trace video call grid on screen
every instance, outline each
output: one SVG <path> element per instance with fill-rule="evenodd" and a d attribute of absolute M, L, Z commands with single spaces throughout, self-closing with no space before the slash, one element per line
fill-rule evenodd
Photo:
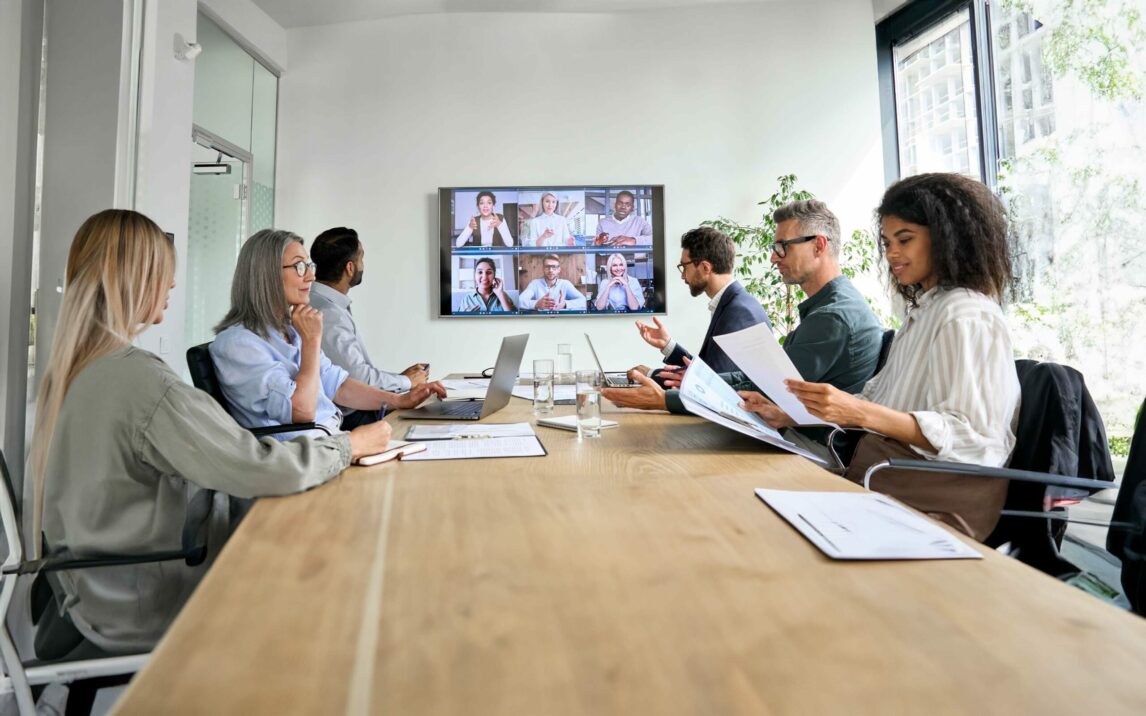
<path fill-rule="evenodd" d="M 584 315 L 661 314 L 665 312 L 665 271 L 663 185 L 635 184 L 519 187 L 459 187 L 439 189 L 440 263 L 440 316 Z"/>

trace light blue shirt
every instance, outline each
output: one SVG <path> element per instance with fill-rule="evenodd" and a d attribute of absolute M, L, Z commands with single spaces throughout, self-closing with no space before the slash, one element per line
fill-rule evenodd
<path fill-rule="evenodd" d="M 323 314 L 323 328 L 322 351 L 332 362 L 348 371 L 353 378 L 369 385 L 391 392 L 406 392 L 412 387 L 409 377 L 376 368 L 372 362 L 350 311 L 351 300 L 348 296 L 319 282 L 311 284 L 310 305 Z"/>
<path fill-rule="evenodd" d="M 462 298 L 459 305 L 458 312 L 468 312 L 472 311 L 476 308 L 478 312 L 505 312 L 505 308 L 502 305 L 496 294 L 491 292 L 488 302 L 485 300 L 475 291 Z"/>
<path fill-rule="evenodd" d="M 556 300 L 563 297 L 567 303 L 562 310 L 586 310 L 587 298 L 577 290 L 572 283 L 565 279 L 557 279 L 553 287 L 549 287 L 544 278 L 539 278 L 532 281 L 519 297 L 520 308 L 524 310 L 534 310 L 538 301 L 548 295 Z"/>
<path fill-rule="evenodd" d="M 608 284 L 612 277 L 608 277 L 604 283 L 599 284 L 598 298 L 601 290 L 608 290 L 608 297 L 607 302 L 603 310 L 628 310 L 628 295 L 623 287 Z M 644 307 L 644 292 L 638 280 L 632 276 L 627 276 L 627 283 L 637 301 L 636 311 Z"/>
<path fill-rule="evenodd" d="M 234 325 L 219 333 L 210 347 L 210 352 L 223 393 L 237 422 L 247 428 L 263 427 L 293 423 L 291 400 L 296 389 L 296 379 L 301 360 L 301 338 L 293 328 L 289 329 L 290 343 L 278 332 L 272 331 L 266 340 L 242 326 Z M 325 355 L 320 353 L 320 388 L 317 400 L 315 423 L 324 426 L 333 433 L 341 432 L 342 415 L 332 399 L 348 376 L 347 371 L 333 364 Z M 302 435 L 323 436 L 322 432 L 317 430 L 276 434 L 274 438 L 283 441 Z"/>

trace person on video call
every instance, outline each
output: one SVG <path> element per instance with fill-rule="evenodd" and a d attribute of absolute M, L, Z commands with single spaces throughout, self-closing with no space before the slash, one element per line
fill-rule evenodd
<path fill-rule="evenodd" d="M 653 237 L 652 226 L 641 216 L 635 213 L 635 195 L 625 189 L 617 195 L 614 204 L 614 213 L 601 219 L 598 225 L 598 233 L 594 241 L 594 245 L 615 246 L 651 245 Z"/>
<path fill-rule="evenodd" d="M 502 279 L 496 278 L 496 267 L 493 260 L 489 258 L 481 258 L 476 263 L 474 269 L 474 276 L 475 292 L 467 295 L 462 300 L 458 310 L 465 312 L 511 312 L 516 310 L 513 301 L 505 292 Z"/>
<path fill-rule="evenodd" d="M 529 240 L 535 246 L 574 246 L 574 238 L 569 228 L 566 217 L 557 212 L 559 202 L 555 194 L 547 192 L 541 196 L 536 214 L 528 223 L 529 234 Z"/>
<path fill-rule="evenodd" d="M 587 298 L 577 290 L 571 282 L 560 277 L 561 273 L 561 265 L 559 257 L 555 254 L 546 254 L 543 259 L 544 277 L 533 280 L 519 296 L 520 305 L 523 310 L 555 311 L 570 310 L 585 310 L 587 306 Z"/>
<path fill-rule="evenodd" d="M 493 212 L 496 201 L 496 197 L 491 191 L 480 191 L 475 199 L 479 213 L 471 218 L 468 224 L 456 240 L 456 247 L 462 247 L 474 237 L 477 236 L 477 245 L 484 246 L 503 246 L 510 247 L 514 245 L 514 240 L 509 231 L 507 222 L 502 214 Z"/>
<path fill-rule="evenodd" d="M 597 310 L 631 311 L 640 310 L 644 305 L 644 292 L 637 279 L 628 274 L 628 265 L 624 256 L 619 253 L 610 254 L 606 264 L 607 270 L 607 278 L 598 284 L 598 292 L 594 304 Z"/>

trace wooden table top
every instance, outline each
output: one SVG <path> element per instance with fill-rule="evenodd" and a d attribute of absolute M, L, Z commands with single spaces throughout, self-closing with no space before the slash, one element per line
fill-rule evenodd
<path fill-rule="evenodd" d="M 537 427 L 548 457 L 400 463 L 354 469 L 308 494 L 260 500 L 116 708 L 119 714 L 563 714 L 1074 713 L 1083 702 L 1090 713 L 1146 713 L 1146 622 L 987 549 L 983 561 L 846 563 L 830 561 L 753 495 L 754 487 L 818 490 L 860 489 L 807 462 L 693 417 L 628 412 L 608 415 L 622 424 L 596 440 L 577 441 L 576 433 Z M 515 398 L 488 422 L 532 421 L 529 403 Z M 399 438 L 409 423 L 392 417 Z"/>

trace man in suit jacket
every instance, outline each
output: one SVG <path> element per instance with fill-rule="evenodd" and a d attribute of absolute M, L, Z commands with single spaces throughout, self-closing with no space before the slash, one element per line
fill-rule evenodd
<path fill-rule="evenodd" d="M 686 232 L 681 238 L 681 260 L 677 267 L 694 298 L 703 293 L 709 298 L 708 309 L 712 315 L 707 333 L 699 351 L 699 357 L 716 372 L 728 372 L 736 370 L 735 364 L 715 342 L 713 337 L 741 330 L 759 323 L 770 324 L 766 313 L 757 300 L 748 293 L 732 275 L 736 247 L 728 236 L 711 227 L 700 227 Z M 666 365 L 683 367 L 685 358 L 691 359 L 693 354 L 672 339 L 664 325 L 654 316 L 654 327 L 637 322 L 637 327 L 643 339 L 662 353 Z M 636 366 L 635 370 L 656 379 L 661 371 L 651 371 L 647 366 Z"/>

